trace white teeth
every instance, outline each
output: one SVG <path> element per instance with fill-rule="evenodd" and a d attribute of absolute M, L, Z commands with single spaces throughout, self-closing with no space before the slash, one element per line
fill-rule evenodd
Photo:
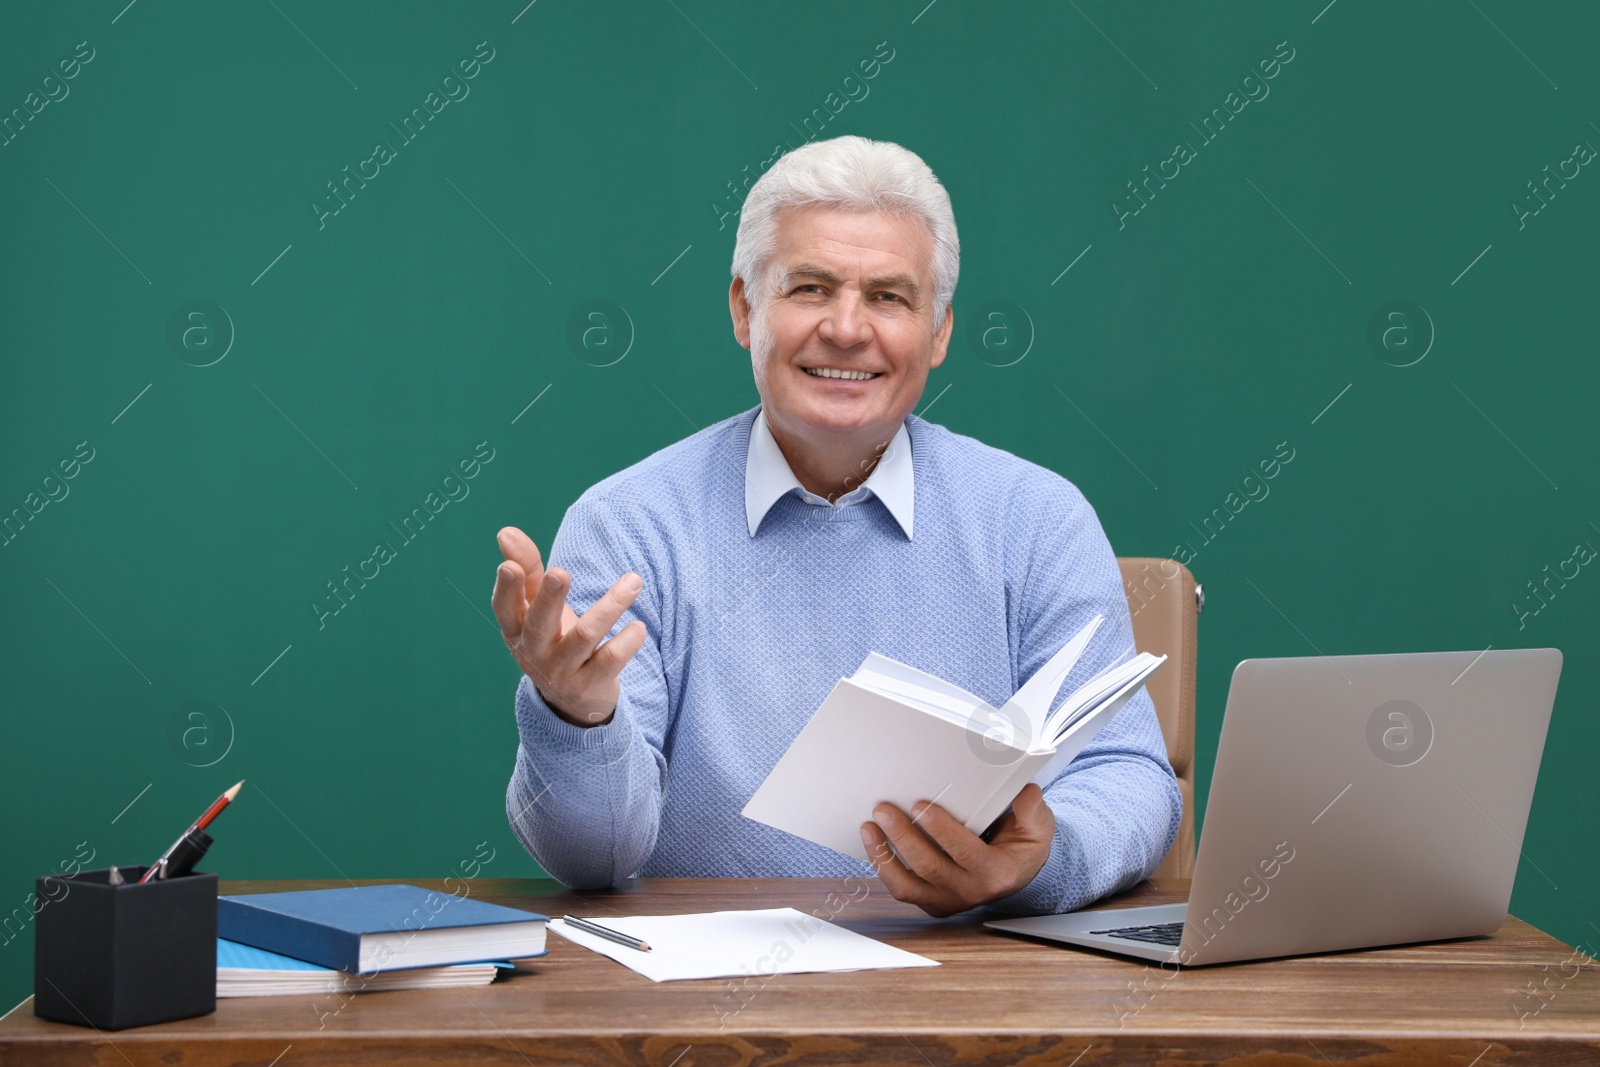
<path fill-rule="evenodd" d="M 878 376 L 878 374 L 858 371 L 840 370 L 828 368 L 805 368 L 806 373 L 819 377 L 849 380 L 869 380 Z"/>

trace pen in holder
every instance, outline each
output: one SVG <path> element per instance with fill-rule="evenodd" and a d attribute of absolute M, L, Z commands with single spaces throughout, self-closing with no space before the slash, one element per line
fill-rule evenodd
<path fill-rule="evenodd" d="M 36 916 L 34 1014 L 49 1020 L 115 1030 L 207 1014 L 215 1010 L 218 876 L 199 872 L 137 884 L 148 868 L 140 866 L 78 872 L 72 876 L 52 875 L 37 880 L 37 899 L 45 903 Z M 116 869 L 122 885 L 111 876 Z"/>

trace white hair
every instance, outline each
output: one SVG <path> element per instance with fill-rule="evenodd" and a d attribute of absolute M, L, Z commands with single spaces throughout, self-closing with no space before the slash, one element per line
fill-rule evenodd
<path fill-rule="evenodd" d="M 732 275 L 743 279 L 746 298 L 753 307 L 759 307 L 768 291 L 763 287 L 777 245 L 777 216 L 782 208 L 809 205 L 830 205 L 853 211 L 881 211 L 922 220 L 931 233 L 934 247 L 931 269 L 934 291 L 934 330 L 940 327 L 956 286 L 959 270 L 959 239 L 948 193 L 925 162 L 916 154 L 898 144 L 850 135 L 807 144 L 782 156 L 751 188 L 743 205 L 732 262 Z"/>

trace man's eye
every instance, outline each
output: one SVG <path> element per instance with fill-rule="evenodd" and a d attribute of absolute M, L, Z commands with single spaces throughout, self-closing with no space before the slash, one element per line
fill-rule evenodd
<path fill-rule="evenodd" d="M 899 294 L 891 292 L 883 292 L 878 295 L 890 298 L 892 300 L 904 302 L 903 301 Z"/>

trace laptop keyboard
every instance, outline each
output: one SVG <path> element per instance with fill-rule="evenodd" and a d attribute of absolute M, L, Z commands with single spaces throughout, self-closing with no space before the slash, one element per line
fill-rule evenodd
<path fill-rule="evenodd" d="M 1180 945 L 1183 926 L 1182 922 L 1142 926 L 1136 926 L 1088 931 L 1092 934 L 1109 936 L 1167 946 L 1176 947 Z"/>

